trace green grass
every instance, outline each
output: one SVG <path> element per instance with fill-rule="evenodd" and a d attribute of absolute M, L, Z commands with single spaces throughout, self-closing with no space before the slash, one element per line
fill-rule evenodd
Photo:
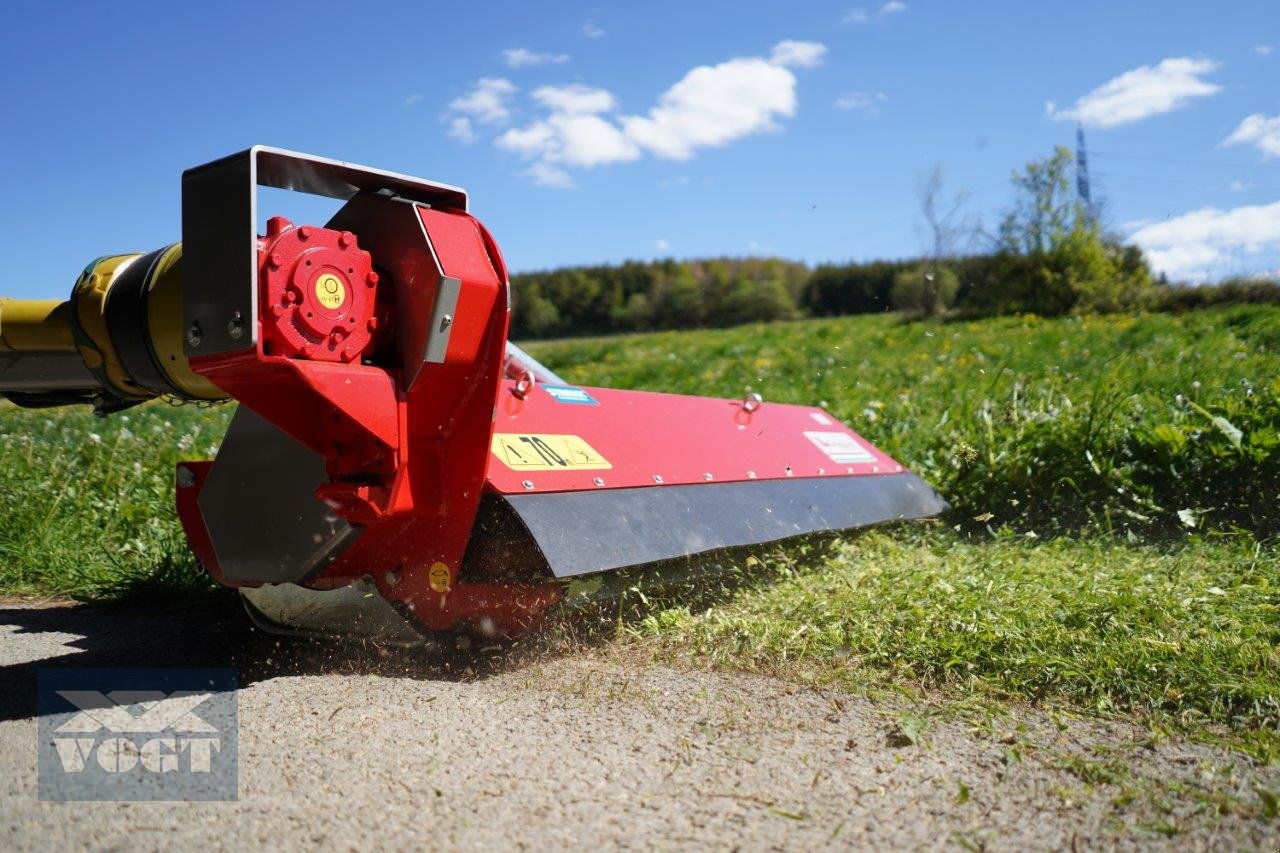
<path fill-rule="evenodd" d="M 716 330 L 539 343 L 531 351 L 572 382 L 736 397 L 757 390 L 770 402 L 819 403 L 936 485 L 955 507 L 944 523 L 847 537 L 822 559 L 794 560 L 803 548 L 790 549 L 765 583 L 746 585 L 699 608 L 655 606 L 625 629 L 665 654 L 851 686 L 919 685 L 962 696 L 1055 702 L 1188 728 L 1210 723 L 1260 754 L 1276 756 L 1280 718 L 1280 551 L 1280 307 L 1249 306 L 1166 315 L 1059 319 L 1003 318 L 971 323 L 901 323 L 890 317 L 839 318 Z M 69 594 L 98 598 L 165 591 L 184 596 L 209 589 L 185 549 L 172 506 L 172 466 L 177 459 L 207 457 L 216 446 L 231 411 L 151 404 L 101 422 L 81 411 L 0 409 L 0 591 L 13 594 Z"/>
<path fill-rule="evenodd" d="M 206 458 L 216 451 L 232 410 L 230 406 L 207 408 L 151 403 L 105 419 L 96 418 L 84 407 L 27 411 L 0 402 L 0 574 L 0 593 L 15 595 L 67 595 L 90 599 L 119 599 L 144 594 L 190 595 L 211 588 L 188 550 L 174 509 L 173 467 L 181 458 Z"/>
<path fill-rule="evenodd" d="M 677 606 L 652 610 L 628 630 L 665 652 L 710 664 L 754 670 L 858 689 L 904 685 L 957 689 L 962 695 L 1056 701 L 1107 713 L 1126 712 L 1179 724 L 1210 721 L 1240 732 L 1275 730 L 1280 721 L 1280 554 L 1243 539 L 1187 543 L 1173 549 L 1093 539 L 1034 541 L 1021 537 L 969 538 L 937 529 L 869 533 L 840 543 L 815 566 L 778 560 L 768 581 L 741 589 L 716 606 L 698 610 Z"/>

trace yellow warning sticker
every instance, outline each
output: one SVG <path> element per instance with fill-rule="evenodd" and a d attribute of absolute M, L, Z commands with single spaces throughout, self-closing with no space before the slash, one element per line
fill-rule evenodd
<path fill-rule="evenodd" d="M 315 285 L 315 291 L 316 297 L 320 304 L 329 309 L 336 309 L 342 305 L 346 297 L 346 290 L 342 281 L 338 276 L 331 273 L 326 273 L 317 278 Z"/>
<path fill-rule="evenodd" d="M 429 583 L 433 590 L 440 593 L 445 593 L 451 588 L 451 579 L 448 566 L 442 562 L 435 562 L 430 566 L 428 577 Z"/>
<path fill-rule="evenodd" d="M 611 469 L 613 465 L 577 435 L 495 433 L 492 440 L 491 449 L 498 459 L 514 471 L 593 470 Z"/>

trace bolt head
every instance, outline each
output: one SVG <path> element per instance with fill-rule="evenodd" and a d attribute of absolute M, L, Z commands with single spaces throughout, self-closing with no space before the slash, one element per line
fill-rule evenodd
<path fill-rule="evenodd" d="M 195 485 L 198 479 L 195 471 L 184 465 L 178 467 L 176 473 L 176 478 L 178 486 L 184 488 L 189 488 Z"/>

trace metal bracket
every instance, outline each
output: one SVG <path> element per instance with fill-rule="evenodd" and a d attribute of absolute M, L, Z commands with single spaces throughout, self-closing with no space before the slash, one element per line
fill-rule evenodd
<path fill-rule="evenodd" d="M 264 146 L 255 146 L 245 151 L 184 171 L 182 189 L 184 353 L 189 356 L 225 353 L 256 347 L 258 335 L 257 262 L 257 187 L 265 186 L 347 200 L 360 191 L 386 193 L 430 205 L 467 210 L 467 196 L 464 190 L 448 185 L 330 159 Z"/>

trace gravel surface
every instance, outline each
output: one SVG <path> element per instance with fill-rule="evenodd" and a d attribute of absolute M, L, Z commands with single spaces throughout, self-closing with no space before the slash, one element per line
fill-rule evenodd
<path fill-rule="evenodd" d="M 27 603 L 0 606 L 0 842 L 6 849 L 315 847 L 350 850 L 431 845 L 450 848 L 595 846 L 748 848 L 867 847 L 1026 849 L 1152 846 L 1275 849 L 1280 843 L 1277 823 L 1258 816 L 1257 786 L 1280 791 L 1280 769 L 1253 767 L 1239 754 L 1177 741 L 1146 742 L 1147 733 L 1120 724 L 1056 719 L 1027 710 L 978 727 L 953 715 L 933 714 L 913 744 L 903 730 L 916 731 L 902 707 L 753 676 L 674 670 L 607 646 L 557 655 L 513 655 L 464 665 L 299 641 L 281 642 L 249 630 L 232 608 L 142 615 Z M 225 803 L 44 803 L 36 801 L 34 682 L 38 666 L 237 666 L 240 672 L 240 797 Z"/>

